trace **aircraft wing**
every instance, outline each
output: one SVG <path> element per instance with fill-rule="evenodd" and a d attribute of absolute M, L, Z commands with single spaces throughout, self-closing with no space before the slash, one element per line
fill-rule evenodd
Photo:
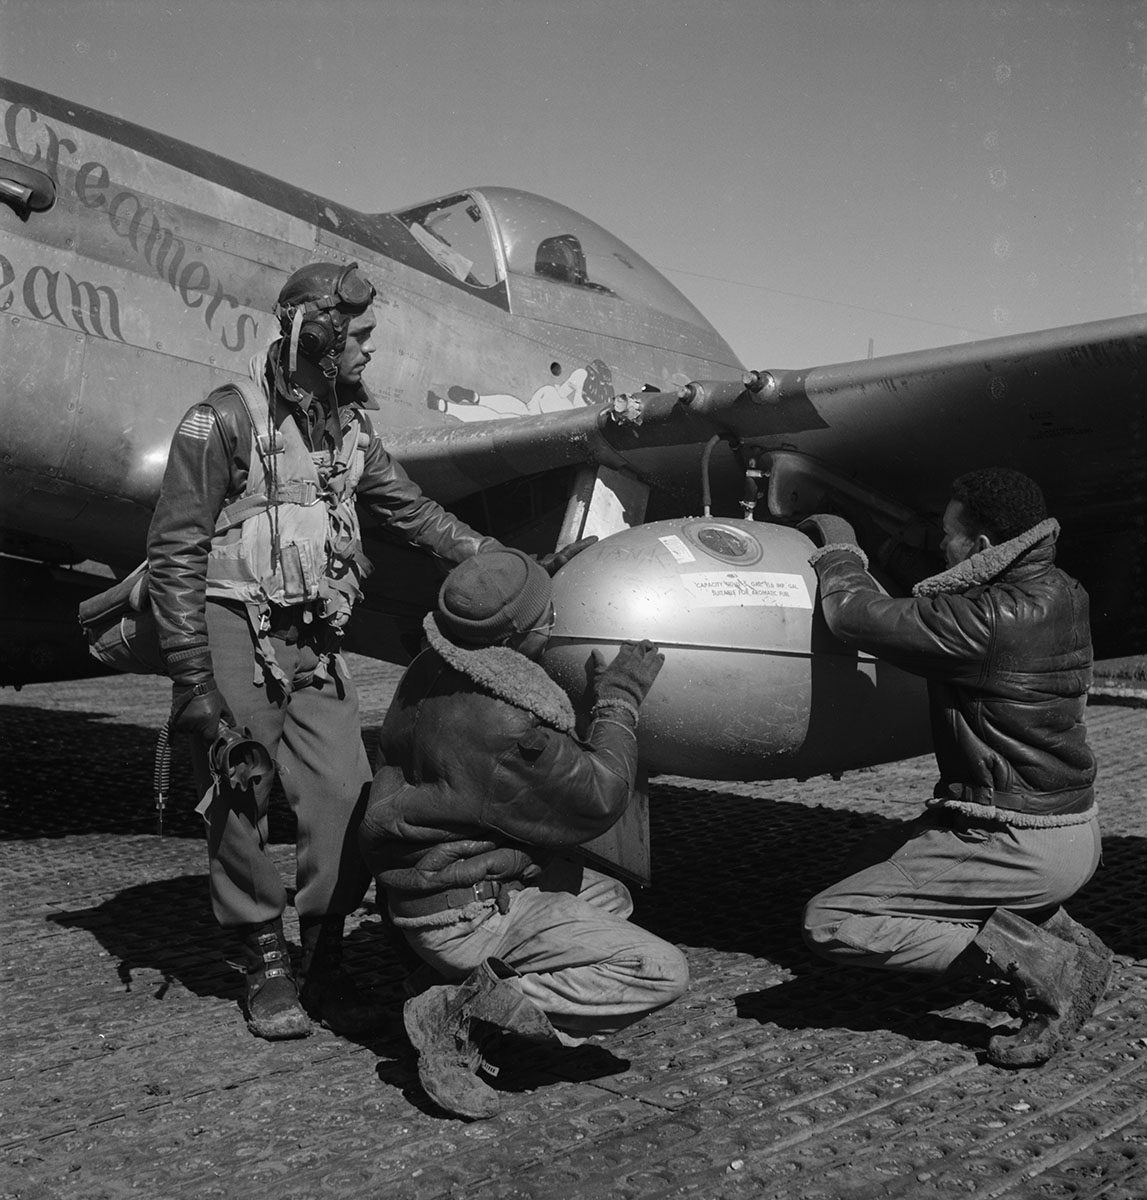
<path fill-rule="evenodd" d="M 769 432 L 787 437 L 810 454 L 823 455 L 888 493 L 910 502 L 942 503 L 951 476 L 979 465 L 1007 465 L 1031 474 L 1072 521 L 1143 511 L 1146 466 L 1143 443 L 1142 404 L 1147 348 L 1147 316 L 1136 316 L 796 372 L 775 372 L 778 418 Z M 805 427 L 783 414 L 796 414 L 803 402 L 814 410 L 821 425 Z"/>
<path fill-rule="evenodd" d="M 516 478 L 585 462 L 631 471 L 656 483 L 673 480 L 680 495 L 687 473 L 693 512 L 700 511 L 694 484 L 702 445 L 717 432 L 739 446 L 742 467 L 750 460 L 769 475 L 762 494 L 773 517 L 790 521 L 826 505 L 855 516 L 874 515 L 884 534 L 902 532 L 908 542 L 922 547 L 929 539 L 916 525 L 936 526 L 954 476 L 978 467 L 1004 464 L 1039 480 L 1062 527 L 1061 560 L 1091 591 L 1097 651 L 1106 656 L 1147 651 L 1147 607 L 1142 598 L 1147 578 L 1147 461 L 1144 454 L 1143 396 L 1147 358 L 1147 316 L 1142 315 L 811 369 L 758 371 L 745 381 L 701 381 L 680 393 L 649 393 L 559 414 L 395 431 L 387 444 L 424 488 L 445 503 Z M 743 485 L 739 476 L 724 486 L 725 513 L 734 516 Z"/>
<path fill-rule="evenodd" d="M 421 485 L 443 502 L 515 477 L 576 463 L 595 462 L 659 471 L 647 451 L 701 445 L 715 432 L 727 432 L 746 445 L 795 450 L 823 459 L 841 472 L 918 510 L 942 508 L 952 476 L 979 465 L 1008 465 L 1032 474 L 1072 520 L 1144 511 L 1147 477 L 1143 446 L 1142 394 L 1147 353 L 1147 316 L 1134 316 L 1009 337 L 808 369 L 754 371 L 756 391 L 739 381 L 700 381 L 684 399 L 679 393 L 650 393 L 571 411 L 505 421 L 413 427 L 386 434 L 387 444 Z"/>
<path fill-rule="evenodd" d="M 942 513 L 953 477 L 982 466 L 1005 465 L 1032 475 L 1044 488 L 1050 512 L 1061 521 L 1060 562 L 1090 590 L 1096 650 L 1103 657 L 1147 650 L 1147 538 L 1147 460 L 1144 443 L 1144 386 L 1147 381 L 1147 317 L 1141 315 L 879 359 L 775 374 L 778 423 L 765 441 L 829 465 L 857 486 L 916 513 Z M 770 506 L 777 517 L 799 510 L 779 470 L 770 483 Z M 815 411 L 817 423 L 804 426 L 798 415 L 804 406 Z"/>

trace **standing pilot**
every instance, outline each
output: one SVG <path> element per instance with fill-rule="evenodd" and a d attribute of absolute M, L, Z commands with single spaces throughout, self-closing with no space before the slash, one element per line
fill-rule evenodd
<path fill-rule="evenodd" d="M 356 266 L 317 261 L 290 275 L 275 304 L 280 336 L 251 364 L 255 386 L 227 383 L 189 410 L 176 431 L 148 542 L 151 597 L 168 674 L 173 680 L 172 728 L 189 735 L 207 828 L 210 889 L 216 919 L 243 937 L 247 974 L 246 1009 L 250 1031 L 267 1039 L 302 1037 L 312 1030 L 308 1015 L 339 1032 L 362 1032 L 378 1023 L 381 1014 L 354 985 L 340 963 L 344 920 L 362 900 L 371 877 L 357 853 L 355 835 L 371 774 L 362 741 L 356 689 L 338 652 L 340 635 L 371 568 L 363 553 L 355 502 L 360 500 L 392 533 L 454 564 L 498 543 L 480 535 L 425 496 L 387 452 L 364 411 L 362 374 L 374 351 L 374 288 Z M 246 788 L 213 779 L 210 754 L 222 724 L 244 729 L 270 752 L 297 823 L 297 908 L 303 949 L 297 987 L 281 925 L 288 894 L 266 847 L 270 773 Z"/>

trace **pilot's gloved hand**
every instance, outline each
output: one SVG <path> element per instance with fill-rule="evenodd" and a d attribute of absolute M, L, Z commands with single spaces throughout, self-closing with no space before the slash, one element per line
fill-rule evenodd
<path fill-rule="evenodd" d="M 571 559 L 583 550 L 594 544 L 599 539 L 595 536 L 589 536 L 572 543 L 560 550 L 538 558 L 538 563 L 551 577 Z"/>
<path fill-rule="evenodd" d="M 832 514 L 815 514 L 798 523 L 797 528 L 819 547 L 830 545 L 858 545 L 857 537 L 851 524 L 843 518 Z"/>
<path fill-rule="evenodd" d="M 612 662 L 607 665 L 600 651 L 594 650 L 588 665 L 594 704 L 618 702 L 625 706 L 632 705 L 635 711 L 647 695 L 664 663 L 664 656 L 652 641 L 644 640 L 637 643 L 624 641 Z"/>
<path fill-rule="evenodd" d="M 221 720 L 233 725 L 235 723 L 215 683 L 209 649 L 204 645 L 164 650 L 165 669 L 173 682 L 170 727 L 172 731 L 191 735 L 210 745 L 217 736 Z"/>
<path fill-rule="evenodd" d="M 213 680 L 191 686 L 175 683 L 173 687 L 170 726 L 173 732 L 184 733 L 200 739 L 208 745 L 212 744 L 220 731 L 221 723 L 233 724 L 233 720 Z"/>

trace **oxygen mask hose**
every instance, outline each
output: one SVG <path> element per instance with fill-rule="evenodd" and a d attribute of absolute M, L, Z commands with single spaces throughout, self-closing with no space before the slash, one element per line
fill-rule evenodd
<path fill-rule="evenodd" d="M 156 832 L 161 838 L 164 834 L 164 818 L 167 798 L 170 790 L 170 772 L 171 754 L 170 741 L 171 723 L 169 719 L 160 730 L 157 743 L 153 778 L 156 815 Z"/>

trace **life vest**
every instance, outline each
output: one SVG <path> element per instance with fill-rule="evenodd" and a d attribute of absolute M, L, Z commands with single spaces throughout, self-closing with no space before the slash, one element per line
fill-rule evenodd
<path fill-rule="evenodd" d="M 363 470 L 368 437 L 357 408 L 341 409 L 341 440 L 337 450 L 309 450 L 295 421 L 278 397 L 271 398 L 244 380 L 226 386 L 240 394 L 251 422 L 250 463 L 245 491 L 220 512 L 207 559 L 207 597 L 243 603 L 250 614 L 265 662 L 278 675 L 267 638 L 270 606 L 305 606 L 304 620 L 320 620 L 336 632 L 342 631 L 372 567 L 363 552 L 354 495 Z"/>

